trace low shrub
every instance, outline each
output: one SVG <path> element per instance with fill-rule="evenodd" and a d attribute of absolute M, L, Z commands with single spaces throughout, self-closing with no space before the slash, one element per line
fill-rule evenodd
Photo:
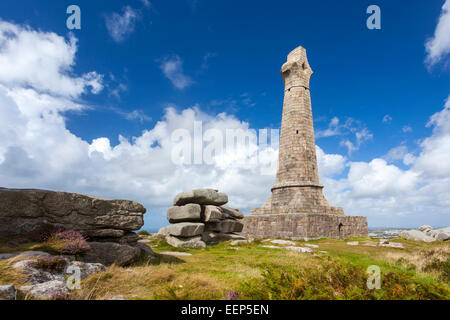
<path fill-rule="evenodd" d="M 450 262 L 449 258 L 447 261 L 442 261 L 436 258 L 434 258 L 423 267 L 423 271 L 428 272 L 437 272 L 440 274 L 439 278 L 448 283 L 450 283 Z"/>
<path fill-rule="evenodd" d="M 140 231 L 136 234 L 143 236 L 149 236 L 151 235 L 148 231 L 144 230 Z"/>
<path fill-rule="evenodd" d="M 221 300 L 237 300 L 239 299 L 239 295 L 238 293 L 234 291 L 231 291 L 225 295 Z"/>
<path fill-rule="evenodd" d="M 275 265 L 269 266 L 263 274 L 262 279 L 256 278 L 243 283 L 241 292 L 245 297 L 253 299 L 270 300 L 325 300 L 348 299 L 364 300 L 383 299 L 395 300 L 412 299 L 450 299 L 448 287 L 441 283 L 433 283 L 416 280 L 414 271 L 401 271 L 381 273 L 381 290 L 371 290 L 367 288 L 368 275 L 363 268 L 330 260 L 323 261 L 314 268 L 310 267 L 292 272 L 285 271 Z"/>
<path fill-rule="evenodd" d="M 67 231 L 59 232 L 52 235 L 46 242 L 51 243 L 55 247 L 56 247 L 61 254 L 78 255 L 85 253 L 91 249 L 89 245 L 84 237 L 80 232 L 72 230 Z"/>
<path fill-rule="evenodd" d="M 45 257 L 40 257 L 34 262 L 30 264 L 30 266 L 36 268 L 45 270 L 50 271 L 62 272 L 66 266 L 67 262 L 63 257 L 59 256 L 47 256 Z"/>
<path fill-rule="evenodd" d="M 70 300 L 70 296 L 68 294 L 57 292 L 56 292 L 51 295 L 51 299 L 50 300 L 62 301 L 63 300 Z"/>

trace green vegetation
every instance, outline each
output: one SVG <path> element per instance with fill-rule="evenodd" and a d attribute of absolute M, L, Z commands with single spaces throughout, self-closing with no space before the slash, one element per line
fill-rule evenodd
<path fill-rule="evenodd" d="M 398 239 L 394 241 L 403 243 L 405 249 L 363 246 L 349 246 L 342 240 L 324 239 L 308 242 L 319 245 L 319 249 L 313 249 L 314 254 L 299 253 L 280 249 L 263 248 L 261 241 L 234 247 L 228 242 L 202 249 L 183 249 L 170 247 L 164 240 L 153 237 L 145 237 L 151 241 L 147 243 L 157 254 L 156 260 L 143 260 L 126 268 L 111 266 L 106 271 L 92 276 L 82 281 L 81 290 L 74 291 L 69 299 L 102 299 L 121 294 L 128 299 L 221 299 L 231 294 L 243 299 L 450 299 L 449 267 L 450 257 L 450 246 L 445 242 L 425 243 Z M 381 268 L 381 290 L 367 290 L 367 266 L 376 265 Z M 3 272 L 8 269 L 3 267 L 7 262 L 0 261 L 0 284 L 14 283 L 13 279 L 16 275 L 9 273 L 5 279 Z M 188 252 L 193 256 L 173 256 L 158 254 L 166 251 Z M 361 241 L 370 241 L 370 239 L 357 239 Z M 299 246 L 305 243 L 297 240 Z M 27 245 L 36 248 L 37 244 Z"/>
<path fill-rule="evenodd" d="M 141 236 L 149 236 L 151 235 L 148 231 L 144 230 L 140 231 L 137 233 L 137 234 Z"/>
<path fill-rule="evenodd" d="M 267 300 L 304 300 L 361 299 L 368 300 L 381 299 L 385 300 L 412 299 L 448 299 L 448 287 L 438 282 L 434 283 L 416 278 L 413 273 L 401 270 L 395 272 L 389 271 L 381 277 L 382 284 L 380 290 L 369 290 L 366 285 L 367 279 L 367 272 L 361 267 L 357 267 L 349 263 L 344 264 L 328 259 L 322 259 L 316 267 L 287 272 L 274 266 L 269 267 L 263 274 L 263 279 L 254 279 L 243 284 L 242 292 L 245 297 Z"/>

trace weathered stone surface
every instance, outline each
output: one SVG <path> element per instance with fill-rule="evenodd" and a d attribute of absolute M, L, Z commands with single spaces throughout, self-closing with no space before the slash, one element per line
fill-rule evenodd
<path fill-rule="evenodd" d="M 124 200 L 108 200 L 74 193 L 39 190 L 25 190 L 0 188 L 0 236 L 5 237 L 29 235 L 44 225 L 51 225 L 79 231 L 85 234 L 97 235 L 103 237 L 102 233 L 108 233 L 108 237 L 117 237 L 121 231 L 111 231 L 117 229 L 130 231 L 139 229 L 144 225 L 143 215 L 146 211 L 144 207 L 136 202 Z"/>
<path fill-rule="evenodd" d="M 380 245 L 378 246 L 385 247 L 401 249 L 404 249 L 404 247 L 402 243 L 390 242 L 388 240 L 387 244 L 386 242 L 378 244 Z"/>
<path fill-rule="evenodd" d="M 201 222 L 201 214 L 202 210 L 200 204 L 188 204 L 183 206 L 175 206 L 168 209 L 167 214 L 167 218 L 170 223 L 191 222 Z"/>
<path fill-rule="evenodd" d="M 319 245 L 311 244 L 309 244 L 307 243 L 302 245 L 312 248 L 319 248 Z"/>
<path fill-rule="evenodd" d="M 436 241 L 436 239 L 427 235 L 424 233 L 418 230 L 409 230 L 405 231 L 402 231 L 399 236 L 408 240 L 414 240 L 418 241 L 431 242 Z"/>
<path fill-rule="evenodd" d="M 12 285 L 3 285 L 1 286 L 0 287 L 0 300 L 15 300 L 16 292 L 15 287 Z"/>
<path fill-rule="evenodd" d="M 240 232 L 243 230 L 244 225 L 240 222 L 233 220 L 223 220 L 218 222 L 208 223 L 205 227 L 205 231 L 209 231 L 225 233 Z"/>
<path fill-rule="evenodd" d="M 323 187 L 319 181 L 310 93 L 310 78 L 313 73 L 308 61 L 306 51 L 303 47 L 298 47 L 289 54 L 286 62 L 282 67 L 281 74 L 284 81 L 284 100 L 279 150 L 278 168 L 275 185 L 271 188 L 272 193 L 261 208 L 253 209 L 251 213 L 252 217 L 245 217 L 246 223 L 244 234 L 257 238 L 272 237 L 288 239 L 315 239 L 325 237 L 338 238 L 342 239 L 349 236 L 368 236 L 367 219 L 363 217 L 346 217 L 342 208 L 331 206 L 323 195 Z M 314 216 L 311 218 L 300 218 L 301 214 Z M 328 216 L 345 217 L 336 224 L 339 219 L 335 219 Z M 296 215 L 293 217 L 269 217 L 274 216 L 287 216 Z M 317 215 L 323 215 L 325 218 L 318 218 Z M 338 227 L 339 223 L 343 223 L 342 227 Z"/>
<path fill-rule="evenodd" d="M 221 242 L 232 240 L 245 240 L 245 237 L 242 236 L 237 234 L 231 233 L 211 232 L 206 232 L 202 234 L 202 239 L 205 243 L 210 244 L 217 244 Z"/>
<path fill-rule="evenodd" d="M 298 252 L 307 253 L 312 253 L 313 251 L 309 248 L 293 246 L 289 246 L 284 248 L 286 249 L 286 250 Z"/>
<path fill-rule="evenodd" d="M 39 256 L 49 256 L 49 253 L 44 252 L 40 251 L 24 251 L 22 252 L 17 252 L 4 254 L 0 254 L 0 260 L 9 259 L 18 256 L 20 256 L 24 258 L 27 258 Z"/>
<path fill-rule="evenodd" d="M 446 233 L 448 232 L 439 232 L 437 236 L 436 235 L 436 239 L 441 241 L 445 241 L 450 239 L 450 232 Z"/>
<path fill-rule="evenodd" d="M 365 241 L 361 243 L 363 246 L 376 247 L 378 244 L 376 242 L 370 241 Z"/>
<path fill-rule="evenodd" d="M 275 184 L 272 189 L 271 195 L 262 208 L 253 210 L 252 214 L 317 213 L 324 214 L 344 214 L 342 208 L 331 207 L 323 195 L 323 187 L 319 182 L 311 103 L 309 85 L 313 73 L 307 58 L 306 50 L 299 46 L 289 54 L 286 62 L 282 67 L 281 74 L 284 81 L 284 101 L 279 149 L 278 169 Z"/>
<path fill-rule="evenodd" d="M 115 264 L 119 266 L 125 266 L 130 264 L 136 261 L 141 255 L 141 249 L 135 246 L 131 246 L 123 244 L 108 242 L 91 242 L 89 243 L 91 250 L 79 259 L 85 262 L 100 263 L 104 265 L 110 265 Z"/>
<path fill-rule="evenodd" d="M 16 256 L 18 254 L 11 253 L 8 253 L 4 254 L 0 254 L 0 260 L 4 260 L 9 259 Z"/>
<path fill-rule="evenodd" d="M 187 222 L 183 223 L 179 223 L 168 226 L 165 230 L 166 233 L 173 236 L 184 237 L 191 237 L 195 236 L 200 235 L 204 232 L 205 226 L 203 223 L 192 223 Z"/>
<path fill-rule="evenodd" d="M 205 248 L 206 246 L 205 242 L 203 241 L 202 240 L 202 236 L 198 236 L 187 238 L 179 238 L 172 236 L 169 235 L 165 237 L 168 244 L 174 247 L 195 248 Z"/>
<path fill-rule="evenodd" d="M 88 237 L 89 238 L 119 238 L 124 236 L 125 235 L 125 231 L 124 230 L 110 229 L 100 229 L 96 230 L 88 230 L 84 232 L 84 235 Z"/>
<path fill-rule="evenodd" d="M 192 254 L 191 253 L 181 252 L 162 252 L 159 254 L 163 255 L 178 256 L 192 256 Z"/>
<path fill-rule="evenodd" d="M 354 237 L 368 237 L 368 230 L 367 219 L 363 217 L 340 215 L 310 214 L 271 214 L 267 215 L 261 215 L 247 216 L 241 221 L 245 224 L 241 235 L 258 239 L 271 238 L 298 240 L 310 240 L 322 238 L 327 238 L 344 239 Z"/>
<path fill-rule="evenodd" d="M 23 260 L 13 264 L 11 268 L 21 269 L 23 273 L 27 275 L 27 282 L 34 284 L 38 283 L 42 283 L 55 280 L 63 280 L 63 276 L 62 274 L 50 272 L 45 270 L 39 269 L 32 267 L 32 264 L 38 260 Z"/>
<path fill-rule="evenodd" d="M 292 241 L 286 240 L 272 240 L 271 243 L 279 245 L 296 245 L 296 243 Z"/>
<path fill-rule="evenodd" d="M 436 239 L 436 240 L 445 241 L 450 240 L 450 227 L 445 227 L 447 228 L 444 228 L 433 230 L 429 233 L 426 234 L 429 235 Z"/>
<path fill-rule="evenodd" d="M 274 249 L 283 249 L 283 247 L 276 246 L 270 245 L 262 245 L 261 247 L 265 248 Z"/>
<path fill-rule="evenodd" d="M 218 222 L 221 220 L 227 219 L 220 207 L 215 206 L 211 205 L 208 205 L 204 207 L 203 217 L 203 221 L 208 222 Z"/>
<path fill-rule="evenodd" d="M 167 227 L 164 227 L 160 229 L 159 230 L 155 236 L 157 238 L 165 238 L 168 234 L 169 236 L 168 230 L 167 232 Z"/>
<path fill-rule="evenodd" d="M 357 241 L 349 241 L 351 242 L 346 242 L 346 244 L 351 246 L 355 246 L 359 245 L 359 242 Z"/>
<path fill-rule="evenodd" d="M 244 214 L 242 212 L 237 209 L 232 208 L 227 206 L 222 206 L 220 207 L 223 214 L 225 215 L 226 219 L 242 219 L 244 218 Z"/>
<path fill-rule="evenodd" d="M 37 299 L 50 299 L 58 295 L 67 295 L 69 292 L 65 281 L 57 280 L 54 280 L 30 286 L 23 286 L 18 289 L 27 295 L 27 296 L 31 296 Z"/>
<path fill-rule="evenodd" d="M 220 206 L 226 204 L 228 201 L 228 197 L 226 194 L 218 192 L 217 190 L 209 189 L 198 189 L 196 190 L 192 190 L 180 193 L 175 197 L 174 202 L 174 206 L 182 206 L 189 203 L 193 203 L 203 205 L 211 205 Z"/>
<path fill-rule="evenodd" d="M 141 250 L 141 257 L 151 258 L 155 257 L 155 254 L 151 248 L 147 245 L 143 243 L 137 243 L 136 246 L 138 248 Z"/>
<path fill-rule="evenodd" d="M 65 270 L 66 275 L 68 270 L 80 270 L 80 275 L 81 279 L 84 279 L 94 274 L 102 272 L 106 270 L 106 268 L 103 264 L 99 263 L 86 263 L 79 261 L 72 261 L 74 262 L 69 262 Z"/>
<path fill-rule="evenodd" d="M 218 222 L 222 220 L 231 220 L 229 219 L 236 220 L 241 219 L 244 217 L 243 213 L 236 209 L 229 207 L 224 206 L 218 207 L 219 206 L 206 205 L 208 206 L 204 206 L 203 212 L 202 217 L 203 215 L 203 221 L 208 222 Z"/>
<path fill-rule="evenodd" d="M 38 260 L 22 260 L 17 262 L 12 265 L 12 268 L 18 269 L 22 269 L 22 272 L 28 276 L 27 281 L 28 283 L 35 284 L 47 282 L 56 280 L 63 281 L 66 279 L 66 275 L 72 274 L 73 270 L 79 270 L 81 279 L 88 277 L 96 273 L 106 270 L 105 266 L 99 263 L 86 263 L 78 261 L 71 261 L 67 258 L 65 258 L 66 262 L 66 266 L 62 272 L 45 270 L 33 267 L 33 264 Z"/>
<path fill-rule="evenodd" d="M 433 229 L 432 226 L 426 225 L 422 225 L 424 226 L 421 226 L 417 229 L 420 231 L 425 232 L 427 230 L 431 230 Z"/>

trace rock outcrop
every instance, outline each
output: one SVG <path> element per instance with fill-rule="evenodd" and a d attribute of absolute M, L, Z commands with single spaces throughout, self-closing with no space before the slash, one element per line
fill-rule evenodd
<path fill-rule="evenodd" d="M 12 285 L 4 285 L 0 286 L 0 300 L 15 300 L 16 296 L 16 290 L 14 286 Z"/>
<path fill-rule="evenodd" d="M 25 190 L 0 188 L 0 238 L 20 237 L 34 241 L 39 241 L 42 236 L 56 230 L 73 230 L 78 231 L 87 239 L 91 249 L 83 259 L 87 262 L 96 262 L 108 265 L 115 263 L 119 265 L 125 265 L 135 261 L 144 254 L 148 254 L 148 250 L 143 250 L 137 245 L 138 237 L 133 231 L 138 230 L 144 225 L 143 215 L 147 211 L 142 205 L 134 201 L 122 200 L 109 200 L 75 193 L 40 190 Z"/>
<path fill-rule="evenodd" d="M 27 260 L 21 260 L 14 263 L 11 267 L 21 271 L 27 278 L 27 285 L 21 286 L 16 290 L 13 285 L 5 286 L 0 286 L 0 298 L 11 300 L 17 299 L 18 294 L 20 298 L 47 299 L 64 299 L 76 285 L 77 281 L 80 281 L 92 275 L 107 270 L 104 265 L 97 263 L 86 263 L 78 261 L 73 261 L 71 256 L 52 256 L 46 255 L 33 256 L 37 259 Z M 26 255 L 19 255 L 23 258 Z"/>
<path fill-rule="evenodd" d="M 424 241 L 425 242 L 444 241 L 450 240 L 450 227 L 439 229 L 433 229 L 430 225 L 425 225 L 420 227 L 416 230 L 407 230 L 400 232 L 399 236 L 408 240 Z"/>
<path fill-rule="evenodd" d="M 233 240 L 242 240 L 246 238 L 238 234 L 242 231 L 243 225 L 239 220 L 243 219 L 244 215 L 239 210 L 224 206 L 228 201 L 228 196 L 215 190 L 209 189 L 200 189 L 179 193 L 174 200 L 174 206 L 168 209 L 167 214 L 167 219 L 172 225 L 159 230 L 158 236 L 165 237 L 167 242 L 174 247 L 203 248 L 210 244 L 216 244 L 224 241 Z"/>

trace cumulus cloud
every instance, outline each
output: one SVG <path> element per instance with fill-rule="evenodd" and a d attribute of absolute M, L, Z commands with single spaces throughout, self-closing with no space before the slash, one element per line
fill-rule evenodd
<path fill-rule="evenodd" d="M 33 87 L 36 91 L 74 97 L 78 96 L 90 88 L 93 93 L 97 93 L 103 89 L 102 77 L 94 71 L 76 78 L 71 75 L 74 64 L 74 59 L 77 47 L 77 41 L 72 35 L 68 40 L 51 32 L 37 32 L 27 27 L 13 24 L 0 20 L 0 83 L 12 87 Z"/>
<path fill-rule="evenodd" d="M 416 161 L 414 163 L 414 169 L 422 173 L 426 177 L 432 177 L 444 179 L 448 179 L 450 175 L 450 96 L 446 102 L 445 106 L 443 110 L 433 115 L 427 125 L 429 127 L 433 127 L 433 135 L 423 140 L 420 145 L 422 150 Z"/>
<path fill-rule="evenodd" d="M 162 60 L 160 67 L 163 73 L 172 83 L 176 88 L 181 90 L 193 84 L 193 80 L 188 76 L 184 74 L 183 67 L 183 62 L 178 55 L 169 56 Z"/>
<path fill-rule="evenodd" d="M 450 36 L 449 38 L 450 30 L 450 0 L 446 0 L 443 6 L 434 34 L 425 44 L 427 55 L 425 62 L 430 67 L 441 61 L 444 58 L 450 53 Z"/>
<path fill-rule="evenodd" d="M 323 183 L 330 188 L 324 189 L 331 202 L 345 207 L 347 213 L 368 215 L 370 224 L 379 226 L 386 225 L 394 226 L 399 225 L 413 227 L 426 222 L 439 226 L 448 225 L 450 221 L 450 197 L 448 193 L 450 189 L 450 164 L 448 160 L 450 156 L 450 100 L 448 98 L 443 110 L 431 116 L 428 126 L 433 127 L 433 134 L 421 141 L 419 154 L 416 156 L 409 152 L 405 146 L 401 146 L 391 149 L 384 159 L 374 159 L 368 162 L 347 162 L 348 174 L 338 179 L 323 178 Z M 387 163 L 386 160 L 401 160 L 410 168 L 402 169 L 392 164 Z"/>
<path fill-rule="evenodd" d="M 120 43 L 124 41 L 130 34 L 134 32 L 136 23 L 140 18 L 140 12 L 137 10 L 129 6 L 122 7 L 122 14 L 115 12 L 105 16 L 105 21 L 107 30 L 109 34 L 115 42 Z"/>
<path fill-rule="evenodd" d="M 188 189 L 209 187 L 219 189 L 229 194 L 232 205 L 248 213 L 251 208 L 260 207 L 268 197 L 275 180 L 276 167 L 271 167 L 262 175 L 263 158 L 267 163 L 276 161 L 278 156 L 278 145 L 261 146 L 253 139 L 256 134 L 248 123 L 226 113 L 207 114 L 198 106 L 181 109 L 169 107 L 159 121 L 136 137 L 128 138 L 120 136 L 118 144 L 113 144 L 108 137 L 100 136 L 90 141 L 83 140 L 66 127 L 66 112 L 83 110 L 87 107 L 76 102 L 86 90 L 74 91 L 61 89 L 64 95 L 54 93 L 43 83 L 30 81 L 30 76 L 26 74 L 12 82 L 3 80 L 0 84 L 0 180 L 5 187 L 31 188 L 44 188 L 85 193 L 104 197 L 133 199 L 142 203 L 148 208 L 149 213 L 146 217 L 146 228 L 157 228 L 166 223 L 165 212 L 175 194 Z M 327 154 L 322 148 L 316 147 L 321 181 L 325 186 L 325 194 L 331 204 L 343 206 L 348 214 L 368 216 L 370 225 L 415 226 L 422 224 L 442 225 L 449 223 L 450 157 L 450 103 L 448 99 L 445 108 L 431 117 L 428 125 L 433 128 L 433 133 L 421 142 L 418 154 L 409 158 L 409 168 L 401 168 L 381 158 L 364 161 L 353 162 L 338 154 Z M 192 138 L 190 145 L 193 151 L 195 146 L 206 147 L 214 141 L 206 139 L 206 132 L 224 133 L 228 129 L 240 130 L 250 138 L 232 150 L 224 149 L 212 155 L 211 162 L 176 164 L 173 160 L 173 151 L 177 143 L 172 134 L 181 128 Z M 60 71 L 59 77 L 67 77 L 68 83 L 84 77 L 66 74 L 64 68 L 55 68 Z M 36 51 L 40 56 L 35 59 L 45 61 L 53 51 Z M 42 32 L 33 31 L 32 34 L 42 41 L 49 41 Z M 201 121 L 204 135 L 196 135 L 196 123 Z M 55 42 L 64 44 L 69 51 L 72 44 L 54 37 Z M 357 136 L 361 141 L 371 134 L 364 132 Z M 60 64 L 73 66 L 73 59 Z M 8 40 L 3 40 L 2 46 L 9 46 Z M 8 51 L 0 51 L 1 56 Z"/>
<path fill-rule="evenodd" d="M 349 138 L 341 139 L 340 146 L 347 148 L 348 155 L 350 155 L 355 151 L 359 150 L 359 149 L 363 143 L 373 138 L 373 134 L 359 121 L 352 118 L 348 118 L 343 124 L 338 117 L 333 117 L 330 122 L 327 129 L 323 130 L 317 130 L 315 135 L 317 139 L 336 136 L 343 136 L 354 135 L 354 139 L 353 141 Z"/>
<path fill-rule="evenodd" d="M 403 160 L 406 155 L 408 154 L 408 150 L 407 146 L 403 145 L 397 147 L 395 147 L 389 150 L 389 151 L 384 157 L 388 162 L 392 162 L 400 160 Z"/>

